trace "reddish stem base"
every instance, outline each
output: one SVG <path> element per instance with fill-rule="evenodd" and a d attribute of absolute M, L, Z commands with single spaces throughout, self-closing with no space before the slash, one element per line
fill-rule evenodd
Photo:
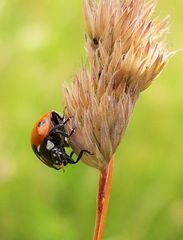
<path fill-rule="evenodd" d="M 102 236 L 104 228 L 105 220 L 108 206 L 110 191 L 112 181 L 113 167 L 114 157 L 112 157 L 112 158 L 107 166 L 108 167 L 106 167 L 100 171 L 99 187 L 98 192 L 97 203 L 96 218 L 94 234 L 94 236 L 93 240 L 102 240 Z"/>

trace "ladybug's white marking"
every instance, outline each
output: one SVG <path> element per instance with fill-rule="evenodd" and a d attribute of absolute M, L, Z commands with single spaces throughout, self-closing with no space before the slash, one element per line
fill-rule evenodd
<path fill-rule="evenodd" d="M 50 149 L 54 148 L 54 145 L 49 139 L 47 142 L 46 149 L 48 150 L 52 150 Z"/>

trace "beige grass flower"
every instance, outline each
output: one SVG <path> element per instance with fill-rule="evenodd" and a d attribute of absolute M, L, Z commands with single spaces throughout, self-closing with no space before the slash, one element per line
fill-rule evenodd
<path fill-rule="evenodd" d="M 68 123 L 66 127 L 68 132 L 76 126 L 76 131 L 71 138 L 71 145 L 77 154 L 82 148 L 90 151 L 94 155 L 84 154 L 82 160 L 87 164 L 98 169 L 102 169 L 107 165 L 115 151 L 127 127 L 132 110 L 141 91 L 146 89 L 162 70 L 166 63 L 170 54 L 167 49 L 164 34 L 167 30 L 168 17 L 159 22 L 152 17 L 156 3 L 154 0 L 99 0 L 98 4 L 95 0 L 85 0 L 85 5 L 84 10 L 86 26 L 86 49 L 89 68 L 83 67 L 80 74 L 74 76 L 71 88 L 65 87 L 65 117 L 74 117 Z"/>

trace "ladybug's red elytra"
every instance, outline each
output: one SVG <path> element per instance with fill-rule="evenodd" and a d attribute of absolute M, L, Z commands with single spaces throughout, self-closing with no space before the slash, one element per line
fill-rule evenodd
<path fill-rule="evenodd" d="M 68 136 L 65 129 L 65 124 L 71 119 L 69 118 L 64 121 L 64 117 L 61 117 L 56 111 L 52 111 L 45 114 L 36 122 L 32 131 L 31 138 L 31 145 L 33 150 L 36 155 L 42 162 L 48 166 L 57 170 L 61 169 L 68 164 L 76 164 L 81 158 L 84 152 L 91 154 L 88 150 L 81 150 L 75 162 L 72 158 L 74 153 L 73 150 L 69 156 L 65 150 L 66 147 L 70 147 L 69 142 L 69 138 L 75 131 L 75 127 Z"/>

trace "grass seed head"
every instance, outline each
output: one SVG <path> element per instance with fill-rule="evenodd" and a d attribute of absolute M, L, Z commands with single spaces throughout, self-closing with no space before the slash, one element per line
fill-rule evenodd
<path fill-rule="evenodd" d="M 107 165 L 115 151 L 127 127 L 132 110 L 140 92 L 146 89 L 162 70 L 166 63 L 170 55 L 164 39 L 164 35 L 167 30 L 169 16 L 159 22 L 152 17 L 156 3 L 156 0 L 99 0 L 98 4 L 95 0 L 85 0 L 84 8 L 86 31 L 86 49 L 89 68 L 83 67 L 80 74 L 73 76 L 72 87 L 65 87 L 65 117 L 73 116 L 72 121 L 69 121 L 66 127 L 68 132 L 76 126 L 76 132 L 70 139 L 73 148 L 77 154 L 83 149 L 90 151 L 94 155 L 84 154 L 82 159 L 85 163 L 93 167 L 100 169 Z"/>

